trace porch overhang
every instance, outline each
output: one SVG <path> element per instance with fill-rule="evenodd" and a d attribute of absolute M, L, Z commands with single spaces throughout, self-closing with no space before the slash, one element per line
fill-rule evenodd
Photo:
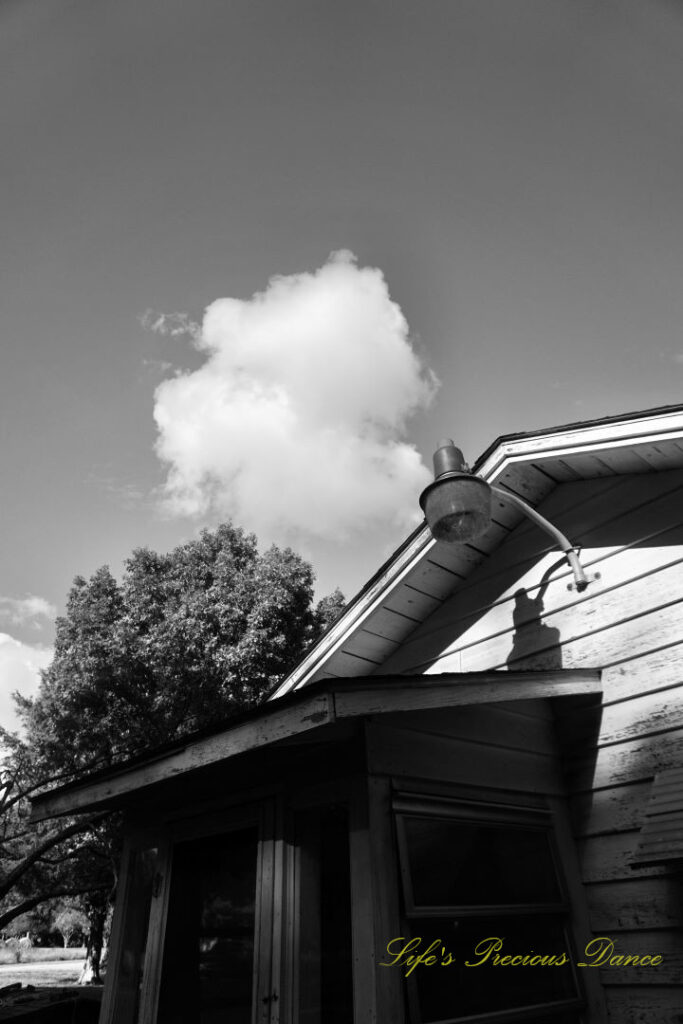
<path fill-rule="evenodd" d="M 498 671 L 420 675 L 376 676 L 323 680 L 295 693 L 237 715 L 223 724 L 220 730 L 188 737 L 183 741 L 38 796 L 33 800 L 32 821 L 39 821 L 54 817 L 122 805 L 128 796 L 237 756 L 288 741 L 307 738 L 316 730 L 349 720 L 398 712 L 412 712 L 542 698 L 584 697 L 600 695 L 602 691 L 600 670 L 571 669 L 550 671 Z"/>

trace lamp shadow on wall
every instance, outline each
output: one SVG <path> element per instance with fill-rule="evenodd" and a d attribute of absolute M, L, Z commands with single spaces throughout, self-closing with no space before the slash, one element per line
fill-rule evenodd
<path fill-rule="evenodd" d="M 556 571 L 565 565 L 563 559 L 548 568 L 541 578 L 541 585 L 533 598 L 524 588 L 514 592 L 513 627 L 513 643 L 506 662 L 509 669 L 541 672 L 563 669 L 562 640 L 560 630 L 544 623 L 544 595 Z M 577 784 L 577 771 L 590 787 L 595 773 L 602 712 L 602 698 L 598 695 L 568 696 L 552 703 L 555 734 L 558 741 L 563 774 L 570 792 Z M 570 800 L 569 809 L 574 828 L 582 818 L 590 817 L 593 800 L 593 793 L 583 794 Z"/>
<path fill-rule="evenodd" d="M 512 648 L 506 660 L 508 668 L 517 670 L 534 669 L 556 670 L 562 668 L 562 658 L 561 637 L 559 629 L 549 626 L 543 621 L 544 605 L 544 597 L 552 576 L 558 568 L 564 567 L 565 563 L 563 559 L 548 568 L 543 574 L 540 587 L 533 598 L 525 589 L 518 589 L 514 594 L 514 608 L 512 614 L 514 631 Z"/>

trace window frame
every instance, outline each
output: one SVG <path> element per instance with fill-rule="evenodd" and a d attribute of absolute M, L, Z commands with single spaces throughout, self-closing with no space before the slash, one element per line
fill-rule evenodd
<path fill-rule="evenodd" d="M 145 1008 L 149 1000 L 150 975 L 155 969 L 155 956 L 158 943 L 158 930 L 155 926 L 158 920 L 159 900 L 165 877 L 168 852 L 165 837 L 134 829 L 128 834 L 123 847 L 117 897 L 109 947 L 109 961 L 105 980 L 100 1019 L 105 1024 L 140 1024 L 148 1019 Z M 145 853 L 156 851 L 155 873 L 152 881 L 150 905 L 140 900 L 142 859 Z"/>
<path fill-rule="evenodd" d="M 398 791 L 392 800 L 401 893 L 401 909 L 407 937 L 413 937 L 413 920 L 429 918 L 437 920 L 455 916 L 472 919 L 505 916 L 553 919 L 561 924 L 570 956 L 571 976 L 576 996 L 506 1009 L 446 1017 L 437 1021 L 423 1018 L 420 1009 L 416 972 L 405 979 L 409 1022 L 413 1024 L 502 1024 L 538 1018 L 553 1020 L 563 1024 L 563 1015 L 574 1014 L 578 1023 L 586 1006 L 575 965 L 573 936 L 570 916 L 572 908 L 555 826 L 554 814 L 549 807 L 518 802 L 497 802 L 461 797 Z M 553 903 L 425 905 L 415 904 L 405 824 L 406 817 L 433 820 L 443 820 L 503 827 L 507 825 L 545 833 L 559 891 L 559 899 Z"/>
<path fill-rule="evenodd" d="M 118 984 L 105 988 L 101 1018 L 104 1024 L 158 1024 L 160 990 L 175 848 L 181 843 L 199 841 L 256 826 L 258 830 L 256 861 L 256 889 L 252 994 L 252 1021 L 267 1024 L 279 1020 L 278 1001 L 281 995 L 276 990 L 281 978 L 283 912 L 281 900 L 275 898 L 276 891 L 283 886 L 283 838 L 278 826 L 281 815 L 280 799 L 268 797 L 250 803 L 232 806 L 208 814 L 199 812 L 150 828 L 132 830 L 125 844 L 121 882 L 123 897 L 117 904 L 117 916 L 112 936 L 111 976 Z M 140 921 L 141 908 L 128 898 L 135 883 L 135 865 L 141 851 L 151 847 L 157 849 L 157 862 L 151 903 L 146 924 Z M 132 928 L 142 929 L 144 953 L 141 957 L 142 980 L 136 1007 L 132 994 L 121 985 L 121 970 L 125 939 Z"/>

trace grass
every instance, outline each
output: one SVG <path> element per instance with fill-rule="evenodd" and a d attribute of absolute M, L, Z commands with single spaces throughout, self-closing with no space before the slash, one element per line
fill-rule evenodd
<path fill-rule="evenodd" d="M 24 988 L 30 985 L 38 988 L 71 986 L 76 984 L 80 975 L 85 957 L 85 948 L 38 947 L 21 950 L 22 958 L 19 964 L 12 955 L 12 950 L 0 946 L 0 988 L 20 982 Z"/>
<path fill-rule="evenodd" d="M 74 962 L 73 966 L 67 969 L 57 970 L 51 965 L 45 965 L 35 966 L 29 965 L 24 968 L 14 968 L 8 967 L 0 969 L 0 988 L 16 983 L 21 983 L 24 988 L 29 985 L 38 988 L 71 986 L 76 985 L 81 972 L 82 964 Z"/>
<path fill-rule="evenodd" d="M 82 962 L 85 958 L 86 952 L 84 947 L 79 948 L 47 947 L 31 947 L 17 951 L 10 947 L 4 947 L 0 944 L 0 965 L 9 965 L 63 961 L 69 961 L 73 960 Z M 17 960 L 18 951 L 21 959 Z"/>

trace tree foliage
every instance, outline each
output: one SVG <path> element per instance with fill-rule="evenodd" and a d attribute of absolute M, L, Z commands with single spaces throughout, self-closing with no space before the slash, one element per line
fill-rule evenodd
<path fill-rule="evenodd" d="M 84 910 L 72 903 L 62 903 L 53 915 L 52 920 L 53 929 L 61 935 L 64 947 L 66 949 L 74 935 L 86 936 L 89 931 L 89 919 Z"/>
<path fill-rule="evenodd" d="M 139 548 L 127 561 L 121 584 L 105 566 L 88 579 L 77 577 L 69 594 L 65 616 L 57 620 L 55 654 L 35 699 L 20 701 L 19 709 L 34 747 L 48 763 L 82 770 L 96 763 L 107 763 L 220 721 L 233 710 L 255 704 L 283 677 L 344 603 L 339 591 L 314 606 L 312 568 L 290 549 L 271 548 L 260 554 L 254 537 L 230 525 L 223 525 L 165 555 Z"/>

